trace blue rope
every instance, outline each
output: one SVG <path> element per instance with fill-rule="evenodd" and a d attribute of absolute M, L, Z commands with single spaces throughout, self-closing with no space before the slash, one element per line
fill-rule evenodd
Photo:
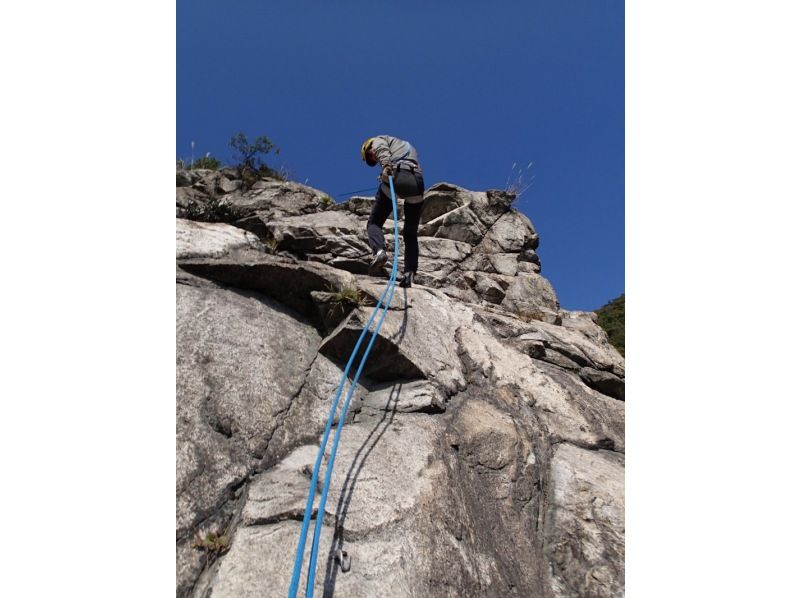
<path fill-rule="evenodd" d="M 397 208 L 392 176 L 389 180 L 392 199 L 394 222 L 394 238 L 395 248 L 391 276 L 370 317 L 359 337 L 343 372 L 326 424 L 312 475 L 304 517 L 296 554 L 294 568 L 288 598 L 296 598 L 301 570 L 306 540 L 320 468 L 332 424 L 349 371 L 362 342 L 374 319 L 383 304 L 383 311 L 376 327 L 372 334 L 347 395 L 340 415 L 326 472 L 321 499 L 318 507 L 310 559 L 306 592 L 308 598 L 313 597 L 314 580 L 318 547 L 328 490 L 339 440 L 347 411 L 359 378 L 384 319 L 394 293 L 397 274 L 397 262 L 399 250 L 399 240 L 397 220 Z M 389 292 L 388 302 L 383 302 Z"/>

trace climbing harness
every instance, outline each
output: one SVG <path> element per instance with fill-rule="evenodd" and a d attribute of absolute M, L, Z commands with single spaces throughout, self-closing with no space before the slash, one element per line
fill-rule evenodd
<path fill-rule="evenodd" d="M 364 339 L 378 312 L 382 310 L 380 317 L 367 345 L 349 389 L 342 407 L 327 466 L 320 501 L 318 507 L 307 575 L 306 598 L 313 598 L 315 573 L 319 542 L 327 497 L 340 436 L 352 396 L 363 368 L 386 315 L 394 293 L 398 267 L 399 239 L 397 219 L 397 205 L 392 175 L 389 180 L 393 210 L 394 224 L 394 252 L 392 269 L 389 281 L 355 345 L 344 370 L 326 423 L 312 475 L 289 591 L 288 598 L 296 598 L 303 562 L 306 541 L 321 464 L 333 422 L 350 369 Z M 344 572 L 350 568 L 350 559 L 345 550 L 337 556 Z"/>

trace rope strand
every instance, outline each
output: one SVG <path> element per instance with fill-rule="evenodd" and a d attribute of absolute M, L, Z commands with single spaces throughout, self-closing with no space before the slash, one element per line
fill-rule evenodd
<path fill-rule="evenodd" d="M 320 501 L 318 506 L 307 577 L 306 598 L 313 598 L 313 592 L 318 548 L 328 491 L 332 475 L 335 457 L 341 432 L 352 395 L 375 340 L 379 332 L 394 294 L 398 263 L 399 241 L 397 218 L 397 205 L 392 176 L 389 180 L 394 218 L 394 241 L 395 247 L 392 271 L 389 281 L 354 347 L 341 378 L 326 424 L 312 475 L 306 507 L 295 559 L 295 563 L 288 595 L 288 598 L 296 598 L 308 530 L 320 468 L 332 424 L 350 368 L 365 336 L 379 310 L 383 309 L 381 316 L 365 350 L 344 402 L 337 427 L 328 463 Z M 384 304 L 388 292 L 388 299 Z"/>

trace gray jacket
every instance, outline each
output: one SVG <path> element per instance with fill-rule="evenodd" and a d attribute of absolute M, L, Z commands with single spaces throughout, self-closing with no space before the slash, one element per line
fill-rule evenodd
<path fill-rule="evenodd" d="M 395 165 L 402 160 L 407 160 L 412 161 L 419 165 L 418 155 L 414 147 L 407 141 L 386 135 L 379 135 L 374 138 L 371 148 L 381 166 L 391 165 Z"/>

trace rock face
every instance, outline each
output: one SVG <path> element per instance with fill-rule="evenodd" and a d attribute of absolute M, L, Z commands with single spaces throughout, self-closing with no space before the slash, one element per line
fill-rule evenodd
<path fill-rule="evenodd" d="M 415 287 L 396 291 L 345 421 L 324 516 L 315 592 L 321 596 L 623 596 L 624 590 L 624 361 L 588 313 L 561 310 L 554 291 L 542 274 L 536 249 L 540 240 L 529 220 L 511 206 L 513 197 L 497 191 L 478 193 L 441 182 L 427 191 L 420 230 L 420 270 Z M 266 182 L 247 192 L 231 173 L 190 172 L 178 174 L 178 215 L 227 220 L 213 223 L 177 218 L 177 596 L 286 596 L 313 464 L 331 402 L 350 351 L 385 286 L 385 279 L 365 275 L 369 255 L 365 229 L 371 201 L 361 198 L 330 206 L 321 192 L 294 183 Z M 334 555 L 343 548 L 353 561 L 344 573 Z"/>

